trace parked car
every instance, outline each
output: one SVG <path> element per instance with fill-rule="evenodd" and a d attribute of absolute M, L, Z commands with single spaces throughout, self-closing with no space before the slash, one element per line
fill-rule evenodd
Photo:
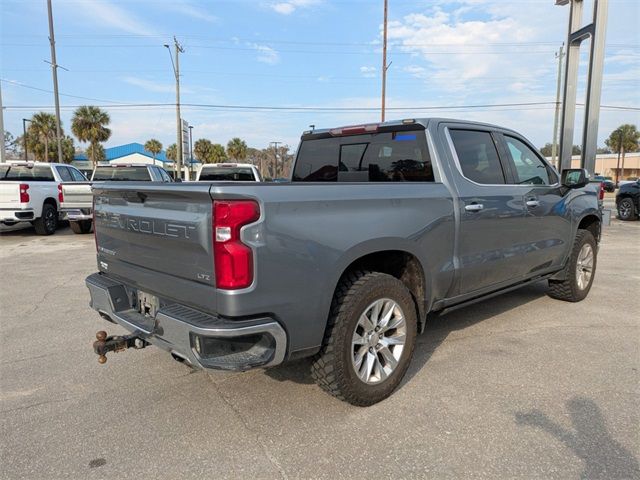
<path fill-rule="evenodd" d="M 594 175 L 594 180 L 602 182 L 604 187 L 605 192 L 614 192 L 616 188 L 615 182 L 614 182 L 609 178 L 602 176 L 596 175 L 595 177 Z"/>
<path fill-rule="evenodd" d="M 618 188 L 622 187 L 623 185 L 632 183 L 637 182 L 640 178 L 640 177 L 627 177 L 629 178 L 622 180 L 621 178 L 618 182 Z"/>
<path fill-rule="evenodd" d="M 628 221 L 629 220 L 637 220 L 640 210 L 640 180 L 635 180 L 637 181 L 623 184 L 620 188 L 616 196 L 616 205 L 618 213 L 618 217 L 622 220 Z"/>
<path fill-rule="evenodd" d="M 50 235 L 56 231 L 60 215 L 60 204 L 62 197 L 61 182 L 67 182 L 71 184 L 86 181 L 86 177 L 76 168 L 66 164 L 35 162 L 10 162 L 0 164 L 0 222 L 6 225 L 11 225 L 21 222 L 28 222 L 32 223 L 38 235 Z"/>
<path fill-rule="evenodd" d="M 443 313 L 541 280 L 549 281 L 549 296 L 574 303 L 586 298 L 594 279 L 601 225 L 597 194 L 583 169 L 565 170 L 561 177 L 525 138 L 512 130 L 486 124 L 440 119 L 409 120 L 304 132 L 289 183 L 185 183 L 151 187 L 142 183 L 120 184 L 107 182 L 94 186 L 98 271 L 86 279 L 93 308 L 104 318 L 125 327 L 131 335 L 112 337 L 99 331 L 94 348 L 103 364 L 109 351 L 157 345 L 177 359 L 198 368 L 237 370 L 271 366 L 302 357 L 313 357 L 312 376 L 330 394 L 356 405 L 371 405 L 389 396 L 399 384 L 410 363 L 418 333 L 424 330 L 427 313 Z"/>
<path fill-rule="evenodd" d="M 216 164 L 206 164 L 202 166 L 197 175 L 196 181 L 249 181 L 260 182 L 262 179 L 258 170 L 253 164 L 229 163 L 218 163 Z"/>
<path fill-rule="evenodd" d="M 91 190 L 93 182 L 110 181 L 151 181 L 168 183 L 174 181 L 162 167 L 144 164 L 123 164 L 121 165 L 99 165 L 92 173 L 91 180 L 80 183 L 63 183 L 61 187 L 61 210 L 66 216 L 74 233 L 82 234 L 91 232 L 93 213 L 92 207 L 93 197 Z"/>

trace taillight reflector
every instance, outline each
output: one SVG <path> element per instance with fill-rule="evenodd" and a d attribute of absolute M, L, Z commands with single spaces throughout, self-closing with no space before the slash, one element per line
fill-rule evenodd
<path fill-rule="evenodd" d="M 213 239 L 214 261 L 217 288 L 231 290 L 245 288 L 251 285 L 253 281 L 253 254 L 251 248 L 242 242 L 240 236 L 240 231 L 242 227 L 259 219 L 260 215 L 260 209 L 257 202 L 250 200 L 215 200 L 213 204 Z"/>
<path fill-rule="evenodd" d="M 20 203 L 27 203 L 30 201 L 30 197 L 28 192 L 29 188 L 29 184 L 20 184 L 19 187 Z"/>
<path fill-rule="evenodd" d="M 599 197 L 600 200 L 603 200 L 605 195 L 605 193 L 604 182 L 600 182 Z"/>

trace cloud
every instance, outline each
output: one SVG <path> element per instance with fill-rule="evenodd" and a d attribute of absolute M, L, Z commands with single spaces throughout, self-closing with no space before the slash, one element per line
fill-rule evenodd
<path fill-rule="evenodd" d="M 369 66 L 361 66 L 360 69 L 361 74 L 366 78 L 372 78 L 376 77 L 376 73 L 377 69 L 375 67 Z"/>
<path fill-rule="evenodd" d="M 269 4 L 269 7 L 276 12 L 285 15 L 290 15 L 298 9 L 303 8 L 307 8 L 316 5 L 320 4 L 322 0 L 286 0 L 288 1 L 277 2 Z"/>
<path fill-rule="evenodd" d="M 280 59 L 280 55 L 276 50 L 269 46 L 260 44 L 247 42 L 247 46 L 254 49 L 258 52 L 257 60 L 261 62 L 266 64 L 273 65 L 279 63 Z"/>
<path fill-rule="evenodd" d="M 150 26 L 138 19 L 129 11 L 107 0 L 91 1 L 82 3 L 82 20 L 84 21 L 88 19 L 94 23 L 110 28 L 134 34 L 151 36 L 156 35 L 156 31 Z"/>
<path fill-rule="evenodd" d="M 208 12 L 208 9 L 197 6 L 187 0 L 178 1 L 174 0 L 171 2 L 165 3 L 161 3 L 162 8 L 182 14 L 189 17 L 211 23 L 216 23 L 220 20 L 216 16 Z"/>
<path fill-rule="evenodd" d="M 121 80 L 129 84 L 143 89 L 149 92 L 160 93 L 175 93 L 175 83 L 161 83 L 150 80 L 132 76 L 121 77 Z M 190 89 L 181 85 L 181 93 L 193 93 Z"/>

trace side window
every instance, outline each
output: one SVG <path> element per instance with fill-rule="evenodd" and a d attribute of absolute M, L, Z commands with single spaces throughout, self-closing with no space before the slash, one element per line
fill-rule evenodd
<path fill-rule="evenodd" d="M 68 168 L 63 166 L 57 166 L 56 169 L 63 182 L 72 182 L 73 180 L 71 173 L 70 173 Z"/>
<path fill-rule="evenodd" d="M 74 181 L 78 182 L 82 182 L 87 181 L 86 177 L 78 170 L 74 168 L 68 167 L 67 167 L 71 174 Z"/>
<path fill-rule="evenodd" d="M 485 131 L 465 130 L 450 130 L 450 133 L 460 165 L 463 175 L 468 179 L 480 184 L 505 184 L 505 176 L 498 155 L 497 150 L 490 133 Z"/>
<path fill-rule="evenodd" d="M 516 183 L 521 184 L 548 185 L 556 183 L 557 179 L 555 174 L 551 172 L 545 163 L 525 144 L 516 138 L 504 135 L 504 137 L 513 162 L 516 179 Z"/>
<path fill-rule="evenodd" d="M 161 176 L 163 182 L 172 182 L 172 180 L 169 176 L 167 172 L 163 169 L 162 168 L 158 168 L 158 170 Z"/>

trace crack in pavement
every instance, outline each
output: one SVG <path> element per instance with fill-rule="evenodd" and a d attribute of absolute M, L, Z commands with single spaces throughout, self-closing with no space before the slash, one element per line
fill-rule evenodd
<path fill-rule="evenodd" d="M 235 414 L 249 433 L 253 434 L 256 440 L 262 449 L 266 457 L 269 461 L 278 471 L 282 479 L 287 480 L 289 478 L 284 469 L 278 460 L 270 451 L 268 447 L 261 437 L 259 433 L 253 430 L 238 407 L 231 402 L 222 392 L 217 383 L 209 379 L 215 390 L 223 401 Z"/>

